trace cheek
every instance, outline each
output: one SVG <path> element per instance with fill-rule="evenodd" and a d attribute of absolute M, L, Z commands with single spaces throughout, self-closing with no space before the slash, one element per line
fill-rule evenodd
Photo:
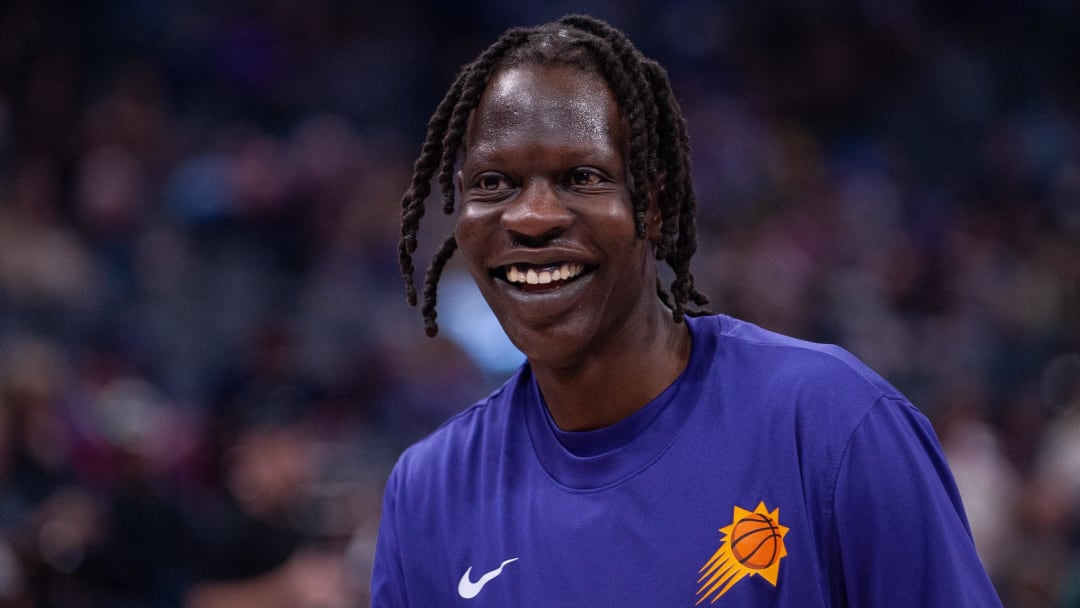
<path fill-rule="evenodd" d="M 471 271 L 474 267 L 481 264 L 487 250 L 485 246 L 491 243 L 494 236 L 491 231 L 492 222 L 488 214 L 477 211 L 474 205 L 466 205 L 461 207 L 456 221 L 454 234 L 460 253 Z"/>
<path fill-rule="evenodd" d="M 621 243 L 625 246 L 635 247 L 640 240 L 637 236 L 634 215 L 629 201 L 614 201 L 600 208 L 593 209 L 590 215 L 596 231 L 599 234 L 605 235 L 606 239 L 613 243 Z"/>

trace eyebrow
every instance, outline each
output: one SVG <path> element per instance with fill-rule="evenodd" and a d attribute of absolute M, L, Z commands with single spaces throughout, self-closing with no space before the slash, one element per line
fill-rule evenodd
<path fill-rule="evenodd" d="M 621 169 L 626 163 L 626 158 L 616 146 L 606 145 L 601 149 L 593 145 L 579 145 L 575 146 L 571 144 L 564 147 L 560 155 L 563 165 L 570 166 L 618 163 Z M 512 149 L 492 144 L 486 145 L 462 146 L 463 162 L 487 164 L 503 164 L 531 156 L 535 153 L 530 149 L 534 147 L 526 144 L 524 152 L 517 145 Z"/>

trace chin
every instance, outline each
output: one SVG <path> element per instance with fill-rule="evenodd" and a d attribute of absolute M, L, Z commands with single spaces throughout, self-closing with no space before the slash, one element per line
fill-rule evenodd
<path fill-rule="evenodd" d="M 590 346 L 593 342 L 590 324 L 581 318 L 557 323 L 548 323 L 538 326 L 504 325 L 504 329 L 511 341 L 527 358 L 533 364 L 541 364 L 559 367 L 574 365 L 592 352 Z"/>

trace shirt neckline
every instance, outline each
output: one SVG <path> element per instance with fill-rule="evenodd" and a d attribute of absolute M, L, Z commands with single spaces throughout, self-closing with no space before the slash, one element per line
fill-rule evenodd
<path fill-rule="evenodd" d="M 603 428 L 589 431 L 571 432 L 560 430 L 551 417 L 534 378 L 527 366 L 518 388 L 523 402 L 522 415 L 537 458 L 544 469 L 556 483 L 573 490 L 599 490 L 616 485 L 643 470 L 660 458 L 671 444 L 699 401 L 701 368 L 708 368 L 707 340 L 703 340 L 698 326 L 704 318 L 686 318 L 692 341 L 691 352 L 686 368 L 660 395 L 625 419 Z"/>

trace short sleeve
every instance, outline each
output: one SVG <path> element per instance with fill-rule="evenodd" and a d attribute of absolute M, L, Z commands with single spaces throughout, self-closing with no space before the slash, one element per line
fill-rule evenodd
<path fill-rule="evenodd" d="M 862 606 L 979 607 L 1002 605 L 978 557 L 958 491 L 937 438 L 928 420 L 910 404 L 897 398 L 882 398 L 868 411 L 851 436 L 837 474 L 831 522 L 834 530 L 831 553 L 839 569 L 831 578 L 833 600 L 836 605 Z"/>
<path fill-rule="evenodd" d="M 384 492 L 381 515 L 371 578 L 371 608 L 404 608 L 408 606 L 400 546 L 398 541 L 397 516 L 396 512 L 400 488 L 399 478 L 400 474 L 399 467 L 395 467 L 388 479 Z"/>

